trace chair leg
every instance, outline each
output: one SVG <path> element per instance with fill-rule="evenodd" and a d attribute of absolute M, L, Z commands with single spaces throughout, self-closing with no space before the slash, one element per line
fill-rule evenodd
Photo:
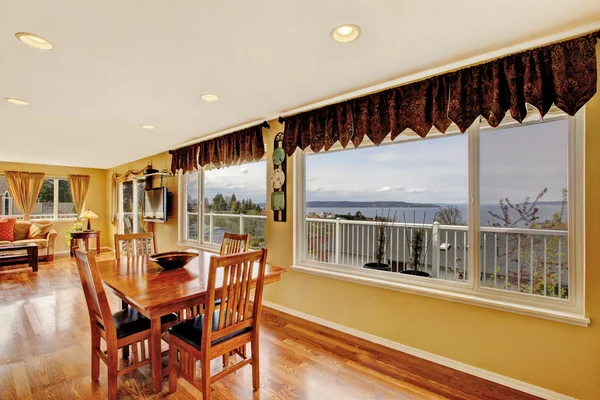
<path fill-rule="evenodd" d="M 230 362 L 229 353 L 222 355 L 223 367 L 227 367 L 228 366 Z"/>
<path fill-rule="evenodd" d="M 178 368 L 177 359 L 177 347 L 170 343 L 169 348 L 169 392 L 174 394 L 177 389 Z"/>
<path fill-rule="evenodd" d="M 117 400 L 117 389 L 118 367 L 118 350 L 115 345 L 114 350 L 109 347 L 108 352 L 108 363 L 107 367 L 108 373 L 108 400 Z"/>
<path fill-rule="evenodd" d="M 201 374 L 202 372 L 201 381 L 201 386 L 202 390 L 203 400 L 210 400 L 211 396 L 210 372 L 210 361 L 207 357 L 203 357 L 200 362 L 201 362 Z"/>
<path fill-rule="evenodd" d="M 259 338 L 257 333 L 255 333 L 252 338 L 251 344 L 252 370 L 252 375 L 253 387 L 254 391 L 258 391 L 260 388 L 260 380 L 259 357 Z"/>
<path fill-rule="evenodd" d="M 91 358 L 91 379 L 96 382 L 99 378 L 100 366 L 100 357 L 98 353 L 97 354 L 97 349 L 100 349 L 101 341 L 101 337 L 97 327 L 93 326 L 91 334 L 91 347 L 92 351 Z"/>

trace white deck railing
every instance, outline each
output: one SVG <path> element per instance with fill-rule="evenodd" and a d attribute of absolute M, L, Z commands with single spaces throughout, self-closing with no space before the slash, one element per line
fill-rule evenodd
<path fill-rule="evenodd" d="M 492 227 L 481 227 L 481 285 L 495 288 L 554 297 L 568 297 L 568 231 Z M 432 224 L 390 223 L 386 229 L 388 240 L 385 250 L 385 263 L 389 264 L 391 273 L 410 269 L 410 247 L 415 227 L 425 229 L 425 240 L 427 251 L 422 255 L 423 269 L 436 279 L 464 282 L 468 281 L 468 226 L 441 225 L 437 222 Z M 336 219 L 307 218 L 305 225 L 305 260 L 316 262 L 361 267 L 368 262 L 374 262 L 377 245 L 378 227 L 374 221 L 359 221 Z"/>
<path fill-rule="evenodd" d="M 498 289 L 545 296 L 567 298 L 569 290 L 568 271 L 568 231 L 491 227 L 481 227 L 480 253 L 481 269 L 480 281 L 482 285 Z M 390 223 L 387 228 L 388 243 L 385 250 L 385 262 L 389 264 L 391 272 L 396 273 L 410 268 L 410 243 L 415 228 L 425 229 L 425 243 L 429 243 L 423 257 L 424 269 L 432 278 L 466 283 L 468 279 L 468 226 L 441 225 L 437 222 L 433 224 Z M 360 267 L 369 262 L 374 262 L 377 244 L 377 224 L 373 221 L 359 221 L 336 219 L 305 218 L 304 260 L 321 263 Z M 223 232 L 248 233 L 260 243 L 256 247 L 266 245 L 266 215 L 256 215 L 208 213 L 204 215 L 204 242 L 217 244 L 221 242 Z"/>

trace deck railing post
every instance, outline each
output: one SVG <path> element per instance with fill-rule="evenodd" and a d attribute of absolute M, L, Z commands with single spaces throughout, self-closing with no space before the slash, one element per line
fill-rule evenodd
<path fill-rule="evenodd" d="M 341 248 L 341 227 L 340 218 L 336 218 L 335 229 L 335 264 L 339 264 L 340 262 Z"/>
<path fill-rule="evenodd" d="M 240 234 L 244 234 L 244 227 L 245 229 L 244 222 L 244 214 L 242 213 L 240 213 L 239 219 L 240 219 L 239 223 L 240 229 Z"/>
<path fill-rule="evenodd" d="M 213 243 L 213 230 L 214 220 L 212 210 L 209 214 L 209 243 Z"/>
<path fill-rule="evenodd" d="M 435 221 L 432 225 L 432 236 L 431 240 L 432 252 L 432 274 L 433 278 L 438 278 L 440 274 L 439 275 L 440 267 L 440 241 L 439 236 L 440 230 L 440 226 L 439 222 Z"/>

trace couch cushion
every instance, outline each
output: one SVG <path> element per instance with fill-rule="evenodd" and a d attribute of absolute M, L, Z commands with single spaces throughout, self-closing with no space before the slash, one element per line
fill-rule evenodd
<path fill-rule="evenodd" d="M 44 248 L 48 247 L 48 240 L 44 239 L 38 239 L 28 239 L 16 241 L 13 242 L 13 244 L 20 244 L 33 243 L 37 244 L 39 248 Z"/>
<path fill-rule="evenodd" d="M 30 221 L 16 221 L 16 224 L 14 228 L 14 240 L 23 240 L 28 238 L 29 231 L 32 224 Z"/>
<path fill-rule="evenodd" d="M 14 232 L 16 221 L 16 219 L 12 218 L 5 219 L 0 219 L 0 241 L 10 241 L 10 242 L 14 241 Z"/>
<path fill-rule="evenodd" d="M 4 241 L 0 240 L 0 245 L 12 244 L 11 243 L 13 242 L 8 241 Z"/>
<path fill-rule="evenodd" d="M 48 233 L 52 228 L 52 222 L 33 222 L 30 227 L 28 234 L 27 239 L 46 239 Z"/>

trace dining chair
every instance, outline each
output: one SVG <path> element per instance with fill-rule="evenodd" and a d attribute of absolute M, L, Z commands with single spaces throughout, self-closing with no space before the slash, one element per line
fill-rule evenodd
<path fill-rule="evenodd" d="M 150 320 L 132 308 L 112 313 L 99 272 L 94 255 L 75 248 L 75 257 L 89 314 L 91 329 L 91 380 L 99 380 L 100 359 L 107 365 L 108 373 L 108 399 L 112 400 L 117 398 L 117 380 L 118 376 L 128 373 L 151 362 L 150 355 L 146 350 L 146 345 L 150 338 Z M 133 362 L 119 369 L 118 356 L 118 350 L 130 346 L 133 350 Z M 165 331 L 170 327 L 177 323 L 177 314 L 170 314 L 161 318 L 162 330 Z M 101 350 L 101 338 L 106 342 L 106 351 Z"/>
<path fill-rule="evenodd" d="M 221 244 L 220 251 L 220 255 L 229 255 L 248 251 L 250 236 L 249 234 L 236 234 L 225 232 Z M 233 351 L 228 354 L 223 355 L 223 366 L 227 366 L 229 363 L 229 359 L 230 355 L 233 355 Z M 245 345 L 238 350 L 245 356 L 246 354 L 246 347 Z M 219 304 L 219 300 L 217 300 L 217 305 Z"/>
<path fill-rule="evenodd" d="M 123 255 L 129 258 L 133 258 L 143 256 L 149 256 L 158 252 L 157 247 L 156 232 L 142 232 L 144 233 L 124 234 L 114 234 L 115 250 L 115 255 L 116 259 L 120 259 Z"/>
<path fill-rule="evenodd" d="M 220 250 L 220 255 L 227 255 L 245 252 L 248 251 L 250 235 L 248 234 L 236 234 L 225 232 L 221 243 Z"/>
<path fill-rule="evenodd" d="M 259 362 L 259 337 L 260 315 L 266 267 L 267 249 L 230 255 L 211 257 L 210 267 L 207 285 L 207 301 L 203 314 L 179 323 L 169 329 L 169 392 L 174 393 L 177 388 L 177 379 L 179 375 L 202 392 L 204 400 L 210 399 L 210 390 L 211 384 L 249 364 L 252 366 L 252 379 L 254 392 L 260 389 Z M 210 377 L 210 360 L 232 352 L 238 353 L 243 360 Z M 238 352 L 239 347 L 251 343 L 251 356 L 243 355 Z M 200 361 L 200 383 L 196 379 L 196 361 Z M 251 297 L 252 280 L 256 274 L 256 283 L 253 300 Z M 220 304 L 214 302 L 220 299 Z"/>

